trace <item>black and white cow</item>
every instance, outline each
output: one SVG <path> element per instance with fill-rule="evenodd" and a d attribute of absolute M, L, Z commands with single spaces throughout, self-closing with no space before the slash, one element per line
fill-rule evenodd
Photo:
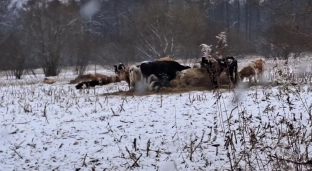
<path fill-rule="evenodd" d="M 201 67 L 206 68 L 208 73 L 209 73 L 211 80 L 215 87 L 216 88 L 218 87 L 218 83 L 217 79 L 218 79 L 222 72 L 226 72 L 226 73 L 229 77 L 233 85 L 234 84 L 235 85 L 237 81 L 237 76 L 238 76 L 237 72 L 238 66 L 237 61 L 234 57 L 230 56 L 221 59 L 210 57 L 202 57 L 201 63 Z"/>
<path fill-rule="evenodd" d="M 124 64 L 123 63 L 119 63 L 117 67 L 117 65 L 114 65 L 114 72 L 117 73 L 118 71 L 126 68 Z"/>
<path fill-rule="evenodd" d="M 92 81 L 88 81 L 82 82 L 80 83 L 75 86 L 77 90 L 78 89 L 87 89 L 91 87 L 95 87 L 96 85 L 100 85 L 101 83 L 101 81 L 99 80 L 90 80 Z"/>

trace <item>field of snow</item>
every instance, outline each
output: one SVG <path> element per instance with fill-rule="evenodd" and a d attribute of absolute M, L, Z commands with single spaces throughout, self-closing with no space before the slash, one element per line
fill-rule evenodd
<path fill-rule="evenodd" d="M 288 85 L 272 87 L 268 86 L 264 87 L 256 86 L 246 89 L 207 91 L 196 91 L 173 94 L 157 94 L 141 96 L 108 96 L 103 93 L 127 90 L 125 82 L 112 84 L 87 90 L 76 90 L 73 84 L 68 84 L 70 77 L 60 77 L 57 83 L 50 85 L 42 83 L 42 76 L 37 78 L 25 78 L 21 80 L 7 80 L 1 77 L 0 93 L 0 170 L 52 170 L 56 171 L 71 170 L 100 170 L 115 171 L 136 170 L 140 171 L 211 170 L 270 170 L 307 170 L 312 168 L 309 162 L 311 157 L 312 125 L 311 115 L 312 101 L 310 84 L 292 86 Z"/>

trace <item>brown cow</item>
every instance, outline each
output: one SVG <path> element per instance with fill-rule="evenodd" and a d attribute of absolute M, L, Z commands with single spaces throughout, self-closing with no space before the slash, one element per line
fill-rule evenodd
<path fill-rule="evenodd" d="M 264 66 L 265 62 L 264 59 L 259 58 L 252 60 L 248 62 L 248 65 L 242 68 L 238 73 L 241 82 L 244 78 L 248 78 L 249 79 L 249 83 L 251 83 L 253 77 L 255 83 L 256 82 L 257 82 L 259 77 L 259 82 L 262 78 L 262 75 L 264 71 Z"/>
<path fill-rule="evenodd" d="M 99 79 L 107 77 L 107 75 L 96 73 L 94 74 L 86 74 L 77 76 L 75 79 L 70 81 L 71 85 L 72 84 L 84 81 L 99 80 Z"/>
<path fill-rule="evenodd" d="M 249 79 L 249 83 L 251 83 L 252 78 L 254 78 L 254 81 L 257 82 L 257 75 L 256 71 L 254 67 L 250 65 L 246 66 L 243 68 L 238 72 L 238 76 L 240 79 L 241 82 L 242 80 L 243 82 L 244 78 L 248 78 Z"/>
<path fill-rule="evenodd" d="M 109 84 L 111 83 L 120 82 L 120 80 L 119 76 L 115 75 L 110 76 L 102 75 L 103 76 L 96 78 L 98 79 L 92 79 L 94 80 L 81 82 L 79 84 L 75 86 L 77 90 L 78 89 L 83 89 L 87 88 L 94 87 L 97 85 L 101 85 L 100 86 Z"/>
<path fill-rule="evenodd" d="M 264 70 L 265 68 L 265 60 L 261 58 L 256 58 L 258 59 L 251 60 L 249 65 L 253 67 L 255 69 L 257 76 L 257 80 L 259 77 L 259 82 L 262 79 Z"/>

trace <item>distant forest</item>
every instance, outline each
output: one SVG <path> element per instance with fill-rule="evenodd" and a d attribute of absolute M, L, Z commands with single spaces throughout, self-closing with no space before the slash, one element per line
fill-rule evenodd
<path fill-rule="evenodd" d="M 312 50 L 312 0 L 101 0 L 93 0 L 89 1 L 83 0 L 28 0 L 21 5 L 10 0 L 0 0 L 0 71 L 10 71 L 16 78 L 20 78 L 24 71 L 36 68 L 42 68 L 46 76 L 53 76 L 58 75 L 63 67 L 74 66 L 78 75 L 84 73 L 88 64 L 108 65 L 119 62 L 124 63 L 147 60 L 168 56 L 180 59 L 199 58 L 201 55 L 199 45 L 203 43 L 215 46 L 217 41 L 216 36 L 222 32 L 226 32 L 228 46 L 226 50 L 226 55 L 232 55 L 238 57 L 250 54 L 263 55 L 267 58 L 273 57 L 286 58 L 291 54 L 296 54 Z"/>

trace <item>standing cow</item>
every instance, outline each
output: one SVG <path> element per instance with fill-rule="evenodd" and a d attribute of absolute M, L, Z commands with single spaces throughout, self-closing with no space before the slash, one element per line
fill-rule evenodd
<path fill-rule="evenodd" d="M 181 71 L 192 67 L 186 66 L 184 66 L 175 61 L 152 61 L 154 62 L 149 62 L 141 63 L 140 67 L 143 78 L 145 78 L 147 82 L 147 79 L 148 77 L 153 74 L 159 78 L 161 77 L 161 74 L 166 74 L 168 77 L 169 81 L 175 78 L 176 74 L 177 71 Z"/>

